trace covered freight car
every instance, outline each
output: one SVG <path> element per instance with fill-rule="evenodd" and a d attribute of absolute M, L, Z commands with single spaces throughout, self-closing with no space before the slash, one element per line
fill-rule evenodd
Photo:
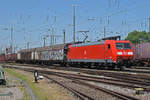
<path fill-rule="evenodd" d="M 134 54 L 134 63 L 132 64 L 136 65 L 134 64 L 138 65 L 141 65 L 150 66 L 150 43 L 140 43 L 138 44 L 133 44 Z"/>
<path fill-rule="evenodd" d="M 5 61 L 8 62 L 15 62 L 17 59 L 17 54 L 15 53 L 11 53 L 9 54 L 5 54 Z"/>
<path fill-rule="evenodd" d="M 63 54 L 64 54 L 63 52 L 64 48 L 64 44 L 59 44 L 57 45 L 49 46 L 36 48 L 23 50 L 19 51 L 17 55 L 18 55 L 17 58 L 17 62 L 28 63 L 33 63 L 44 64 L 48 64 L 62 62 L 63 58 Z"/>
<path fill-rule="evenodd" d="M 12 53 L 8 54 L 1 54 L 0 57 L 0 62 L 15 62 L 17 59 L 17 54 L 15 53 Z"/>
<path fill-rule="evenodd" d="M 5 62 L 6 59 L 5 54 L 1 54 L 0 57 L 0 62 Z"/>
<path fill-rule="evenodd" d="M 22 50 L 17 53 L 17 62 L 24 63 L 29 63 L 32 59 L 31 60 L 31 55 L 34 50 L 35 49 L 28 49 L 26 50 Z"/>

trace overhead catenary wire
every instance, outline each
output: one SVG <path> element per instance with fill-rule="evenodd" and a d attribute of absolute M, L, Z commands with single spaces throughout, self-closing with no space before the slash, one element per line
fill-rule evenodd
<path fill-rule="evenodd" d="M 26 30 L 26 32 L 30 32 L 30 34 L 36 34 L 40 32 L 41 33 L 45 34 L 47 31 L 47 30 L 48 29 L 45 29 L 50 26 L 50 24 L 45 24 L 41 25 L 41 24 L 39 25 L 35 25 L 35 26 L 33 25 L 34 28 L 32 28 L 28 27 Z M 102 25 L 104 24 L 102 23 L 107 23 L 106 27 L 108 24 L 110 28 L 112 24 L 113 24 L 111 20 L 113 20 L 111 16 L 110 18 L 110 16 L 118 15 L 120 13 L 121 14 L 123 13 L 119 12 L 119 10 L 121 11 L 120 9 L 118 10 L 117 11 L 115 15 L 115 12 L 111 14 L 109 11 L 106 16 L 108 17 L 106 19 L 104 15 L 104 18 L 100 18 L 99 20 L 99 24 L 100 23 L 102 24 L 99 26 L 104 27 Z M 21 21 L 19 22 L 23 21 L 22 26 L 23 26 L 30 23 L 26 22 L 26 20 L 31 20 L 31 18 L 34 19 L 33 15 L 31 13 L 31 17 L 30 14 L 24 15 L 26 14 L 20 14 L 20 19 Z M 121 1 L 119 0 L 110 0 L 108 1 L 113 1 L 113 4 L 115 1 L 115 5 L 120 7 Z M 140 27 L 144 30 L 143 28 L 145 27 L 149 27 L 148 26 L 145 22 L 140 22 L 139 28 Z M 49 13 L 45 16 L 47 17 L 44 17 L 44 21 L 46 19 L 47 21 L 50 20 L 50 15 L 48 15 Z M 20 29 L 20 30 L 19 29 L 19 28 L 16 29 L 15 27 L 13 31 L 16 32 L 18 32 L 19 33 L 19 31 L 21 32 L 20 33 L 23 32 L 24 31 Z M 95 26 L 91 27 L 91 28 L 90 32 L 94 31 L 94 29 L 96 30 L 99 28 L 96 26 Z M 126 23 L 124 20 L 123 25 L 126 27 L 128 27 L 128 20 Z M 126 13 L 126 12 L 127 11 L 123 12 Z M 55 19 L 54 22 L 56 22 Z M 46 28 L 44 27 L 46 26 L 47 27 Z M 100 29 L 103 30 L 103 28 Z M 131 1 L 133 2 L 133 0 Z M 137 0 L 134 0 L 135 1 Z M 112 2 L 111 3 L 112 5 Z M 57 28 L 57 25 L 56 26 Z M 40 27 L 41 26 L 43 27 Z M 117 13 L 118 12 L 118 14 Z M 93 30 L 92 29 L 93 28 Z"/>

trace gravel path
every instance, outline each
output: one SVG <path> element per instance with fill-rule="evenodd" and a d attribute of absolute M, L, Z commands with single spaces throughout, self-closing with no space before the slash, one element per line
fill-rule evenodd
<path fill-rule="evenodd" d="M 6 86 L 0 86 L 0 100 L 19 100 L 23 99 L 24 95 L 23 91 L 21 90 L 21 86 L 24 86 L 26 90 L 28 95 L 30 96 L 30 100 L 38 100 L 38 99 L 35 95 L 32 90 L 26 82 L 21 80 L 21 79 L 15 77 L 7 73 L 4 75 L 6 76 L 7 84 Z"/>
<path fill-rule="evenodd" d="M 20 82 L 18 80 L 14 79 L 14 77 L 10 75 L 6 74 L 5 73 L 7 81 L 7 86 L 0 86 L 0 100 L 21 100 L 24 96 L 23 90 L 22 92 L 21 89 L 22 88 L 16 87 L 20 85 Z"/>

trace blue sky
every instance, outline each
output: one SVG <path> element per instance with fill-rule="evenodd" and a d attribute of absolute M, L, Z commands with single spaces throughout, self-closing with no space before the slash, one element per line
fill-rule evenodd
<path fill-rule="evenodd" d="M 0 20 L 0 48 L 8 47 L 10 44 L 10 28 L 12 25 L 13 29 L 13 44 L 18 47 L 18 49 L 22 48 L 26 48 L 26 43 L 30 41 L 30 47 L 35 47 L 43 45 L 43 41 L 41 38 L 45 35 L 51 34 L 51 31 L 47 30 L 54 28 L 54 34 L 62 35 L 62 30 L 65 29 L 66 33 L 67 42 L 72 41 L 72 35 L 73 37 L 72 28 L 72 19 L 73 11 L 72 6 L 73 4 L 77 5 L 76 10 L 76 40 L 83 40 L 83 35 L 77 31 L 84 31 L 89 30 L 88 36 L 89 36 L 88 40 L 94 41 L 97 39 L 103 38 L 103 30 L 106 25 L 106 36 L 112 36 L 119 35 L 115 33 L 119 33 L 122 37 L 124 39 L 128 32 L 135 30 L 140 30 L 140 31 L 144 30 L 148 31 L 148 19 L 150 16 L 149 9 L 150 11 L 150 5 L 149 7 L 150 1 L 148 0 L 0 0 L 0 13 L 1 11 Z M 62 37 L 58 37 L 56 40 L 56 43 L 62 43 Z M 48 46 L 50 43 L 50 38 L 47 38 L 46 42 Z M 9 30 L 5 30 L 6 27 Z M 87 20 L 92 19 L 94 20 Z"/>

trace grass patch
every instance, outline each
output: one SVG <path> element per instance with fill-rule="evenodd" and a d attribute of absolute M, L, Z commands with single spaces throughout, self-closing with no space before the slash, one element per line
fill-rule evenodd
<path fill-rule="evenodd" d="M 30 98 L 25 88 L 26 87 L 22 87 L 20 88 L 24 93 L 24 98 L 21 100 L 30 100 Z"/>
<path fill-rule="evenodd" d="M 14 70 L 7 68 L 5 68 L 5 71 L 9 73 L 22 80 L 23 80 L 28 83 L 28 84 L 32 90 L 38 98 L 40 100 L 47 100 L 49 99 L 45 98 L 45 96 L 43 92 L 42 93 L 42 88 L 39 87 L 37 83 L 36 85 L 30 77 L 32 76 L 29 77 L 24 75 L 20 73 L 18 73 Z M 25 97 L 27 95 L 27 91 L 24 89 L 23 90 L 25 93 Z M 28 96 L 27 99 L 22 99 L 24 100 L 31 100 L 29 99 L 28 98 Z"/>

